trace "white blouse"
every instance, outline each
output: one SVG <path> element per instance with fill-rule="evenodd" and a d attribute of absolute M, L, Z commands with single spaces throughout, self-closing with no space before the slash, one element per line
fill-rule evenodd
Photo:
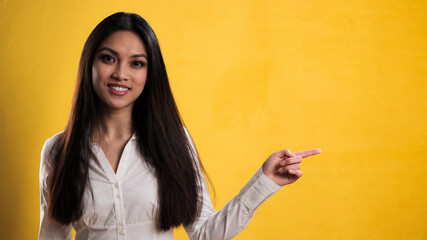
<path fill-rule="evenodd" d="M 97 159 L 91 159 L 89 169 L 89 179 L 93 193 L 93 200 L 89 189 L 86 189 L 84 197 L 84 208 L 82 217 L 71 225 L 62 225 L 50 219 L 47 212 L 48 198 L 48 187 L 46 181 L 51 165 L 51 159 L 49 155 L 53 144 L 61 134 L 59 133 L 46 141 L 41 154 L 40 177 L 40 193 L 41 198 L 39 239 L 72 239 L 72 226 L 76 232 L 76 239 L 101 239 L 105 240 L 140 239 L 173 239 L 173 229 L 162 231 L 156 227 L 156 223 L 159 209 L 157 191 L 157 181 L 152 171 L 148 167 L 138 150 L 135 133 L 125 145 L 116 174 L 113 170 L 101 148 L 98 144 L 92 142 L 91 147 Z M 281 187 L 265 176 L 260 168 L 242 189 L 239 194 L 232 199 L 219 211 L 215 211 L 210 200 L 205 179 L 199 168 L 198 172 L 202 175 L 203 200 L 201 213 L 194 223 L 184 226 L 190 239 L 230 239 L 235 236 L 247 226 L 258 207 Z M 190 136 L 186 130 L 186 132 L 194 151 L 194 146 Z"/>

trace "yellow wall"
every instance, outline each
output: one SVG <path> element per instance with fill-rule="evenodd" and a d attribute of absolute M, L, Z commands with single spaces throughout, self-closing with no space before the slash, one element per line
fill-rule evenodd
<path fill-rule="evenodd" d="M 322 148 L 324 152 L 320 155 L 304 161 L 302 168 L 304 175 L 297 183 L 287 186 L 262 205 L 249 225 L 236 239 L 427 239 L 427 163 L 426 142 L 427 98 L 427 1 L 313 1 L 228 1 L 91 1 L 23 1 L 1 0 L 0 5 L 0 100 L 1 198 L 0 235 L 2 239 L 35 239 L 38 231 L 39 215 L 38 172 L 41 148 L 45 140 L 63 128 L 69 113 L 79 57 L 85 40 L 97 23 L 109 14 L 119 11 L 137 12 L 149 21 L 159 38 L 174 93 L 183 117 L 194 138 L 202 159 L 216 189 L 215 207 L 219 209 L 236 194 L 271 152 L 286 148 L 296 151 L 314 147 Z M 178 230 L 175 239 L 186 239 L 185 231 Z"/>

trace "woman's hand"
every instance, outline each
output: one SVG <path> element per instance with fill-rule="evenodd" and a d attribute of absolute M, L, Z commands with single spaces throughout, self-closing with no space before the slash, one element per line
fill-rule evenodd
<path fill-rule="evenodd" d="M 318 154 L 322 152 L 320 149 L 314 149 L 293 153 L 289 149 L 285 149 L 274 153 L 263 163 L 262 169 L 264 174 L 277 184 L 281 186 L 292 183 L 299 179 L 302 175 L 302 172 L 298 169 L 300 169 L 300 163 L 302 162 L 302 158 Z"/>

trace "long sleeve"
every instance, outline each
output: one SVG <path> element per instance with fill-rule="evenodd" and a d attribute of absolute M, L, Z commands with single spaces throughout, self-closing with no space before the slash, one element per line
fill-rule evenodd
<path fill-rule="evenodd" d="M 47 209 L 48 203 L 48 190 L 47 177 L 49 172 L 50 166 L 49 154 L 53 144 L 55 136 L 46 141 L 43 147 L 41 154 L 41 158 L 39 178 L 40 188 L 40 219 L 39 238 L 40 240 L 45 239 L 53 240 L 60 239 L 62 240 L 67 239 L 72 239 L 72 229 L 71 225 L 64 225 L 57 222 L 51 219 L 48 215 Z"/>
<path fill-rule="evenodd" d="M 266 176 L 262 173 L 262 169 L 261 167 L 241 190 L 238 195 L 233 198 L 219 211 L 215 211 L 212 205 L 208 191 L 206 181 L 199 168 L 199 174 L 201 174 L 202 182 L 201 181 L 203 191 L 202 208 L 200 216 L 193 224 L 185 226 L 185 229 L 190 239 L 196 239 L 200 240 L 205 239 L 213 240 L 218 239 L 230 239 L 238 234 L 248 225 L 254 214 L 257 208 L 271 196 L 281 188 Z M 191 138 L 187 132 L 190 141 L 193 146 L 193 150 L 195 151 Z"/>

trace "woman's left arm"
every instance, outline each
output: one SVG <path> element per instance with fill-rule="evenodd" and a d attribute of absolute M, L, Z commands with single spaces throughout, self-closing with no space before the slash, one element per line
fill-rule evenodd
<path fill-rule="evenodd" d="M 299 169 L 302 158 L 320 153 L 321 149 L 313 149 L 292 154 L 288 149 L 286 149 L 272 154 L 241 190 L 238 195 L 233 198 L 219 211 L 215 211 L 212 205 L 208 191 L 206 181 L 199 168 L 199 173 L 202 179 L 203 199 L 199 199 L 202 203 L 202 208 L 200 216 L 193 224 L 184 226 L 190 239 L 231 239 L 239 233 L 248 225 L 254 214 L 257 208 L 284 185 L 295 182 L 302 174 Z M 189 139 L 192 145 L 191 137 L 188 134 Z"/>

